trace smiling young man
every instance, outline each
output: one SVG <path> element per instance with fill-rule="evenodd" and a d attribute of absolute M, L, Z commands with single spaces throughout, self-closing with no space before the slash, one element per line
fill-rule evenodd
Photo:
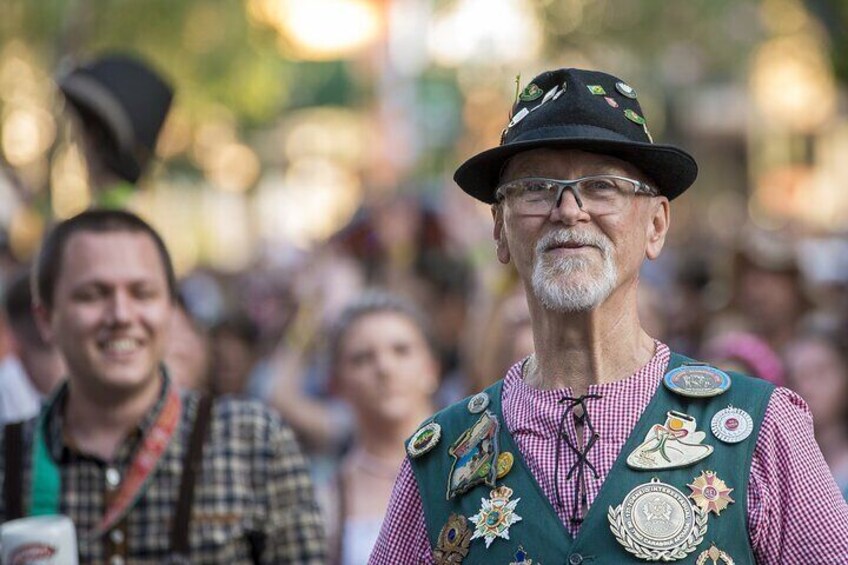
<path fill-rule="evenodd" d="M 848 563 L 848 511 L 813 439 L 811 415 L 803 401 L 791 392 L 739 374 L 729 374 L 674 353 L 642 329 L 637 312 L 637 292 L 641 263 L 660 256 L 669 227 L 670 203 L 695 181 L 698 166 L 690 155 L 674 146 L 654 144 L 633 88 L 614 76 L 595 71 L 560 69 L 538 75 L 520 94 L 499 146 L 472 157 L 459 168 L 454 179 L 469 195 L 492 205 L 498 260 L 513 264 L 523 282 L 531 315 L 535 353 L 510 369 L 502 381 L 430 418 L 410 439 L 383 528 L 370 562 L 374 565 L 402 563 L 636 563 L 652 561 L 711 563 Z"/>
<path fill-rule="evenodd" d="M 162 363 L 169 325 L 175 308 L 176 281 L 168 253 L 159 235 L 137 216 L 120 210 L 90 210 L 57 225 L 44 241 L 35 269 L 36 313 L 44 336 L 60 350 L 68 366 L 68 380 L 51 398 L 40 417 L 6 432 L 1 469 L 4 492 L 0 522 L 24 515 L 64 513 L 76 523 L 81 563 L 161 563 L 171 561 L 199 563 L 323 563 L 325 550 L 321 524 L 305 463 L 291 431 L 260 405 L 231 399 L 211 400 L 176 390 Z"/>

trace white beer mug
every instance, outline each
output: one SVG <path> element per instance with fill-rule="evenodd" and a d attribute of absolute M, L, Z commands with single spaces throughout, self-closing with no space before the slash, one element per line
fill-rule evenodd
<path fill-rule="evenodd" d="M 2 557 L 1 563 L 5 565 L 78 565 L 78 552 L 75 528 L 71 519 L 63 515 L 48 515 L 23 518 L 6 522 L 0 525 L 0 553 Z"/>

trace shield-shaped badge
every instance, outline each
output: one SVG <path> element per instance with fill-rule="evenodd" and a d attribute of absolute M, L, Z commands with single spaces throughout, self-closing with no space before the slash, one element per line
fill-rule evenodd
<path fill-rule="evenodd" d="M 497 474 L 497 467 L 496 462 L 499 454 L 498 443 L 498 433 L 499 423 L 495 415 L 486 410 L 473 426 L 464 432 L 449 448 L 449 453 L 455 460 L 452 466 L 448 481 L 447 500 L 466 491 L 479 484 L 483 483 L 494 488 Z"/>

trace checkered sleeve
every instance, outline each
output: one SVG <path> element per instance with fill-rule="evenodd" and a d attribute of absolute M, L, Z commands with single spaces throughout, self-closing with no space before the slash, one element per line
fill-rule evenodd
<path fill-rule="evenodd" d="M 400 564 L 429 565 L 433 563 L 420 494 L 409 460 L 405 458 L 398 473 L 389 505 L 379 536 L 369 560 L 369 565 L 396 565 Z"/>
<path fill-rule="evenodd" d="M 757 562 L 762 565 L 790 563 L 823 564 L 848 564 L 848 506 L 841 495 L 814 439 L 812 416 L 805 402 L 796 394 L 784 388 L 777 388 L 773 394 L 766 411 L 754 452 L 749 490 L 749 530 Z"/>
<path fill-rule="evenodd" d="M 260 562 L 264 564 L 326 564 L 326 543 L 323 522 L 316 501 L 306 461 L 291 429 L 265 410 L 264 423 L 259 433 L 258 444 L 254 452 L 258 459 L 254 467 L 255 489 L 262 501 L 261 505 L 266 515 L 260 524 L 264 538 Z"/>

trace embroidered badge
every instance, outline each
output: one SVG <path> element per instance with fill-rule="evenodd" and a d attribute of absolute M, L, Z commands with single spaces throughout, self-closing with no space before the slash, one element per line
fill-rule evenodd
<path fill-rule="evenodd" d="M 654 425 L 647 434 L 644 441 L 628 455 L 626 462 L 631 468 L 643 470 L 662 469 L 685 467 L 705 458 L 713 452 L 713 446 L 701 444 L 707 434 L 696 430 L 697 423 L 695 418 L 681 412 L 669 411 L 665 423 Z"/>
<path fill-rule="evenodd" d="M 433 552 L 434 563 L 437 565 L 460 564 L 467 555 L 471 539 L 471 532 L 467 520 L 464 516 L 458 514 L 452 513 L 443 527 L 440 533 L 436 547 Z"/>
<path fill-rule="evenodd" d="M 727 408 L 721 410 L 714 415 L 711 421 L 711 429 L 716 438 L 726 443 L 739 443 L 749 437 L 753 429 L 753 421 L 750 415 L 746 411 L 729 405 Z"/>
<path fill-rule="evenodd" d="M 726 509 L 729 504 L 735 502 L 729 495 L 734 489 L 728 488 L 725 482 L 717 477 L 713 471 L 703 471 L 700 476 L 694 479 L 693 484 L 688 485 L 692 491 L 690 497 L 695 503 L 699 507 L 706 513 L 713 512 L 716 516 L 720 515 L 721 511 Z"/>
<path fill-rule="evenodd" d="M 407 452 L 411 458 L 416 458 L 428 452 L 438 444 L 441 436 L 441 428 L 439 424 L 435 422 L 430 422 L 419 429 L 412 437 L 407 446 Z"/>
<path fill-rule="evenodd" d="M 702 552 L 698 557 L 696 561 L 696 565 L 706 565 L 708 559 L 711 561 L 712 565 L 718 565 L 720 560 L 725 565 L 735 565 L 733 560 L 726 552 L 719 550 L 714 544 L 709 549 Z"/>
<path fill-rule="evenodd" d="M 728 390 L 731 384 L 730 376 L 718 369 L 707 365 L 684 365 L 666 373 L 663 379 L 664 385 L 673 392 L 682 396 L 700 398 L 717 396 Z"/>
<path fill-rule="evenodd" d="M 673 561 L 685 558 L 690 553 L 702 542 L 708 528 L 708 516 L 701 509 L 691 504 L 684 494 L 677 489 L 654 478 L 648 483 L 640 485 L 630 491 L 618 507 L 609 506 L 608 519 L 613 535 L 624 548 L 638 558 L 650 561 Z"/>
<path fill-rule="evenodd" d="M 475 531 L 470 539 L 485 538 L 486 549 L 498 537 L 509 540 L 509 528 L 515 523 L 523 519 L 514 511 L 520 498 L 510 501 L 513 491 L 508 487 L 502 485 L 492 490 L 489 499 L 481 498 L 482 506 L 479 512 L 469 518 L 475 525 Z"/>
<path fill-rule="evenodd" d="M 490 411 L 485 411 L 473 426 L 462 434 L 449 449 L 449 453 L 455 460 L 452 465 L 448 481 L 447 500 L 482 483 L 494 488 L 496 477 L 496 463 L 499 454 L 497 436 L 499 425 L 497 418 Z"/>

